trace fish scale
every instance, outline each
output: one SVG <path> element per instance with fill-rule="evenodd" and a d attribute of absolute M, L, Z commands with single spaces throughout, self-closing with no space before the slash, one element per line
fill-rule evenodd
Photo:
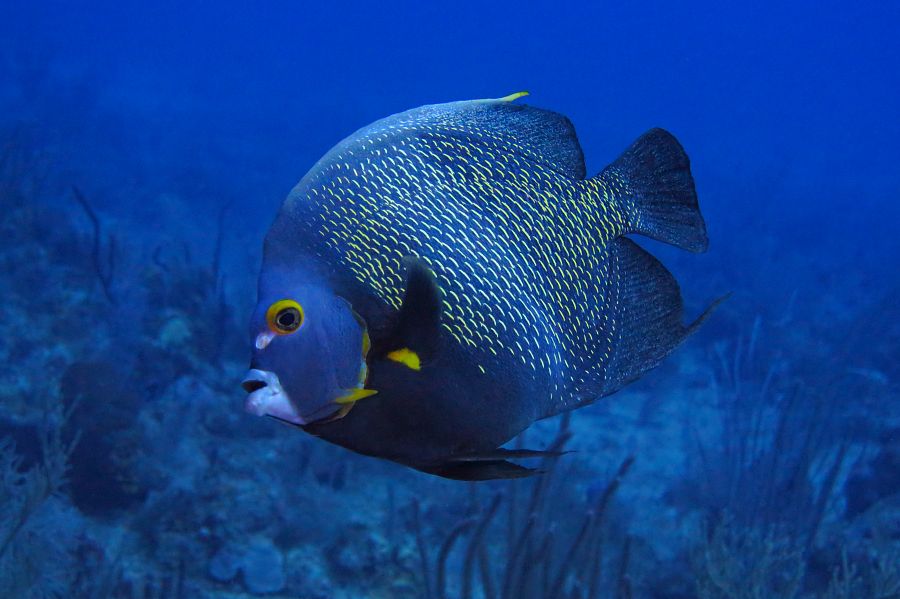
<path fill-rule="evenodd" d="M 617 294 L 610 287 L 608 241 L 626 232 L 627 220 L 606 182 L 575 180 L 548 166 L 551 158 L 473 121 L 461 125 L 428 108 L 376 123 L 330 153 L 294 191 L 283 209 L 296 212 L 295 222 L 309 224 L 303 236 L 327 247 L 333 259 L 390 306 L 399 307 L 403 296 L 404 256 L 418 255 L 433 268 L 444 297 L 444 329 L 469 351 L 482 370 L 494 371 L 513 362 L 539 386 L 549 390 L 543 412 L 560 410 L 580 400 L 573 392 L 583 381 L 601 378 L 613 344 L 616 322 L 610 318 L 610 303 Z"/>

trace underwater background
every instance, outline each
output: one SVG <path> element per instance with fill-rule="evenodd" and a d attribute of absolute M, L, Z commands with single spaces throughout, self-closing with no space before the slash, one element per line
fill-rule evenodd
<path fill-rule="evenodd" d="M 900 598 L 900 23 L 900 4 L 893 2 L 562 2 L 556 3 L 438 2 L 0 2 L 0 597 L 12 597 L 589 598 Z M 690 317 L 718 295 L 733 293 L 701 329 L 654 371 L 610 398 L 531 427 L 512 445 L 573 450 L 529 480 L 474 483 L 450 481 L 354 454 L 244 411 L 240 383 L 250 356 L 248 329 L 265 233 L 286 193 L 332 144 L 374 120 L 421 104 L 499 96 L 526 89 L 527 103 L 563 113 L 575 123 L 591 175 L 598 172 L 644 131 L 657 125 L 673 132 L 688 151 L 711 241 L 707 254 L 691 255 L 641 239 L 679 278 Z"/>

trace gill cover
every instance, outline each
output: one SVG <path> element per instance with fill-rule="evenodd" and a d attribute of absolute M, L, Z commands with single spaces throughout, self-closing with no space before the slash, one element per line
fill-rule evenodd
<path fill-rule="evenodd" d="M 271 416 L 293 424 L 303 425 L 345 414 L 349 403 L 373 394 L 364 388 L 367 372 L 365 358 L 369 343 L 365 325 L 348 303 L 322 284 L 277 284 L 285 277 L 277 277 L 276 281 L 268 280 L 261 287 L 260 300 L 253 319 L 251 334 L 255 339 L 251 369 L 242 385 L 250 394 L 246 406 L 252 413 Z"/>

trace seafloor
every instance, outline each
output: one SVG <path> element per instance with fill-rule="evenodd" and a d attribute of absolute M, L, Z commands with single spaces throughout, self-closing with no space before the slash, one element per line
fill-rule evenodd
<path fill-rule="evenodd" d="M 868 253 L 786 239 L 764 214 L 746 228 L 726 222 L 711 230 L 713 257 L 696 266 L 674 251 L 664 255 L 689 291 L 688 311 L 695 315 L 707 299 L 735 291 L 707 325 L 650 376 L 587 409 L 536 426 L 514 443 L 572 451 L 543 465 L 546 475 L 519 482 L 465 483 L 443 480 L 343 451 L 284 426 L 243 413 L 239 381 L 247 365 L 246 324 L 262 231 L 245 232 L 241 204 L 227 202 L 233 157 L 205 156 L 205 166 L 145 185 L 140 177 L 166 171 L 170 163 L 128 166 L 112 152 L 92 160 L 26 118 L 0 127 L 0 357 L 5 367 L 0 372 L 0 597 L 297 597 L 314 599 L 446 597 L 885 598 L 900 595 L 900 397 L 898 289 L 884 284 L 878 242 L 893 250 L 891 239 L 872 240 Z M 770 193 L 779 181 L 759 183 Z"/>

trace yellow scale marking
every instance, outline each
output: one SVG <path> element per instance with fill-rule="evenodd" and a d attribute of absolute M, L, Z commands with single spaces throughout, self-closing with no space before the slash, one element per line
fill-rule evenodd
<path fill-rule="evenodd" d="M 330 249 L 339 251 L 346 265 L 388 303 L 399 308 L 403 292 L 403 256 L 420 254 L 433 269 L 444 295 L 442 328 L 480 357 L 475 362 L 486 375 L 504 350 L 530 368 L 546 374 L 572 364 L 562 376 L 572 383 L 590 379 L 588 370 L 601 368 L 598 358 L 608 359 L 614 326 L 602 311 L 603 299 L 618 296 L 606 277 L 612 265 L 602 265 L 602 248 L 625 229 L 625 217 L 610 199 L 616 190 L 606 190 L 598 180 L 575 181 L 529 161 L 548 162 L 534 150 L 491 130 L 477 130 L 479 143 L 466 143 L 474 129 L 441 117 L 414 123 L 399 121 L 380 130 L 376 128 L 320 171 L 303 192 L 316 204 L 315 232 Z M 556 378 L 553 388 L 558 393 L 565 389 Z M 408 134 L 411 123 L 419 134 Z"/>

